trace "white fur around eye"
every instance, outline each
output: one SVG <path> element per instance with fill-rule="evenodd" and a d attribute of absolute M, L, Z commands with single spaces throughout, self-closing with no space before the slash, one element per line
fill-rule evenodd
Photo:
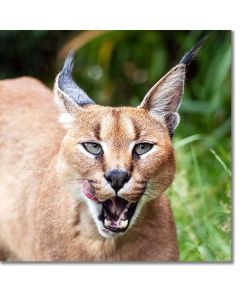
<path fill-rule="evenodd" d="M 78 144 L 77 147 L 78 150 L 83 154 L 87 156 L 92 159 L 96 157 L 96 155 L 92 154 L 85 149 L 85 148 L 82 144 Z M 107 149 L 107 145 L 103 142 L 100 143 L 99 141 L 96 143 L 100 144 L 103 150 L 103 154 L 106 153 Z M 94 141 L 93 143 L 95 143 Z"/>
<path fill-rule="evenodd" d="M 139 155 L 140 160 L 141 159 L 144 159 L 148 155 L 156 151 L 157 150 L 157 146 L 153 144 L 151 149 L 147 152 L 141 155 Z M 129 149 L 131 154 L 133 150 L 136 145 L 136 143 L 137 142 L 131 142 L 129 145 Z M 138 142 L 137 144 L 139 144 L 142 142 Z"/>
<path fill-rule="evenodd" d="M 96 155 L 92 154 L 86 150 L 82 144 L 78 144 L 77 147 L 77 148 L 83 155 L 87 156 L 92 159 L 96 158 L 95 157 L 95 156 Z"/>
<path fill-rule="evenodd" d="M 107 153 L 108 149 L 108 147 L 106 143 L 102 141 L 100 142 L 98 142 L 101 146 L 103 150 L 103 153 Z"/>
<path fill-rule="evenodd" d="M 134 146 L 135 148 L 136 142 L 132 142 L 129 144 L 129 149 L 131 154 L 132 153 Z"/>
<path fill-rule="evenodd" d="M 141 155 L 139 155 L 140 159 L 144 159 L 150 154 L 154 153 L 157 149 L 156 145 L 153 145 L 151 149 L 147 152 Z"/>

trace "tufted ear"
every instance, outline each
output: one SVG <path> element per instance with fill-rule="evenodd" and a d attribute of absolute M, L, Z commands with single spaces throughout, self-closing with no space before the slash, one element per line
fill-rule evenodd
<path fill-rule="evenodd" d="M 178 109 L 180 105 L 181 98 L 183 94 L 185 74 L 185 65 L 181 64 L 175 67 L 169 71 L 166 75 L 155 84 L 146 95 L 143 100 L 140 106 L 141 107 L 149 111 L 150 115 L 151 115 L 158 120 L 164 122 L 168 128 L 170 136 L 172 137 L 177 126 L 179 122 L 179 118 Z"/>
<path fill-rule="evenodd" d="M 170 137 L 172 137 L 176 128 L 179 123 L 180 119 L 178 112 L 179 107 L 181 103 L 181 99 L 184 91 L 184 85 L 186 69 L 186 65 L 187 65 L 193 60 L 196 55 L 198 50 L 201 46 L 204 40 L 204 39 L 196 44 L 190 51 L 185 54 L 181 60 L 178 65 L 173 68 L 152 87 L 146 95 L 143 100 L 139 107 L 148 110 L 150 115 L 151 115 L 159 121 L 163 121 L 166 125 L 169 131 Z"/>
<path fill-rule="evenodd" d="M 74 119 L 74 115 L 82 109 L 86 105 L 91 105 L 96 103 L 88 97 L 89 96 L 81 89 L 77 85 L 72 78 L 73 60 L 74 57 L 72 53 L 70 53 L 65 60 L 64 65 L 61 71 L 57 76 L 55 80 L 54 91 L 54 99 L 60 109 L 61 115 L 59 121 L 67 128 L 70 126 Z"/>

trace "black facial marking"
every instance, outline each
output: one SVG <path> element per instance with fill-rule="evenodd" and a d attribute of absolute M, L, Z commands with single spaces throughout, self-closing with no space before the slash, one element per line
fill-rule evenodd
<path fill-rule="evenodd" d="M 132 153 L 132 157 L 135 161 L 140 159 L 140 155 L 138 155 L 134 150 Z"/>
<path fill-rule="evenodd" d="M 95 138 L 99 140 L 100 140 L 101 125 L 98 123 L 95 127 L 93 131 L 94 133 Z"/>
<path fill-rule="evenodd" d="M 100 162 L 103 163 L 103 156 L 104 158 L 103 150 L 101 153 L 94 156 L 95 159 Z"/>
<path fill-rule="evenodd" d="M 138 140 L 140 137 L 141 131 L 139 127 L 134 123 L 136 122 L 132 122 L 133 127 L 135 136 L 135 138 L 133 139 Z"/>
<path fill-rule="evenodd" d="M 132 174 L 133 172 L 134 165 L 132 159 L 130 165 L 129 169 L 129 173 Z"/>

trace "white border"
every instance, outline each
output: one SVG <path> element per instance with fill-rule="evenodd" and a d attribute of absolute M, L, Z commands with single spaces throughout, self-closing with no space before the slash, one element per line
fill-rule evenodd
<path fill-rule="evenodd" d="M 109 265 L 83 264 L 0 264 L 0 299 L 40 299 L 104 299 L 111 298 L 115 300 L 122 299 L 201 299 L 240 299 L 239 278 L 239 246 L 240 242 L 239 235 L 239 202 L 237 198 L 240 186 L 239 182 L 240 150 L 238 133 L 240 129 L 239 121 L 240 111 L 240 102 L 235 100 L 234 111 L 235 120 L 234 139 L 234 170 L 234 226 L 234 264 L 113 264 Z M 148 0 L 144 6 L 138 1 L 87 1 L 83 2 L 70 0 L 66 1 L 7 1 L 1 3 L 0 29 L 7 29 L 163 29 L 229 29 L 234 30 L 234 95 L 236 100 L 240 100 L 239 86 L 240 78 L 239 74 L 240 58 L 240 34 L 237 30 L 239 17 L 238 12 L 237 1 L 176 1 L 156 1 Z"/>
<path fill-rule="evenodd" d="M 81 1 L 77 0 L 59 1 L 53 1 L 9 0 L 7 1 L 1 1 L 1 29 L 48 29 L 67 30 L 94 29 L 149 29 L 174 30 L 179 29 L 233 29 L 238 27 L 237 2 L 233 0 L 225 1 L 211 1 L 207 0 L 195 1 L 190 0 L 172 1 L 161 1 L 157 0 L 139 1 L 122 0 L 120 1 L 103 0 Z"/>

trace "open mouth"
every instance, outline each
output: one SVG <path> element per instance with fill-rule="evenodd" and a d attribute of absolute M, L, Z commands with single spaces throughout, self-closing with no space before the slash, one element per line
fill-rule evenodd
<path fill-rule="evenodd" d="M 108 230 L 116 233 L 118 232 L 122 232 L 126 231 L 128 227 L 135 212 L 138 202 L 131 202 L 124 199 L 120 197 L 116 196 L 113 198 L 104 201 L 100 201 L 95 197 L 95 193 L 93 188 L 91 184 L 88 180 L 84 180 L 83 187 L 83 191 L 86 197 L 95 202 L 102 207 L 101 208 L 98 218 L 102 223 L 103 227 Z"/>
<path fill-rule="evenodd" d="M 99 216 L 99 220 L 101 220 L 104 228 L 109 230 L 113 232 L 122 232 L 126 231 L 135 212 L 137 205 L 137 203 L 130 202 L 124 199 L 117 196 L 115 198 L 100 202 L 102 204 L 102 208 L 101 212 Z"/>

